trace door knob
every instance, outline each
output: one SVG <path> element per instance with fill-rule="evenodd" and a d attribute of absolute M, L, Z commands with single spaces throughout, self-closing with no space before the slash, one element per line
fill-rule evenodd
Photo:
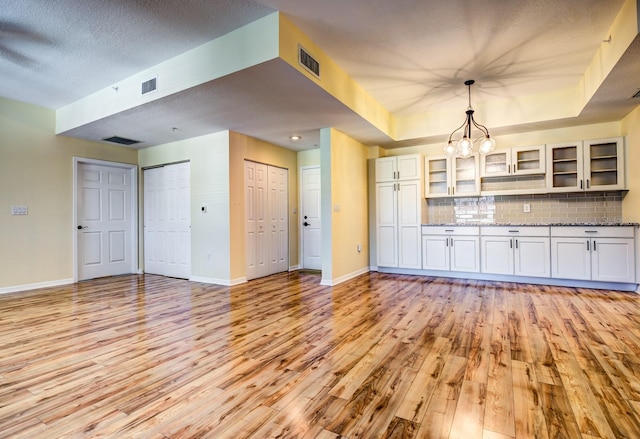
<path fill-rule="evenodd" d="M 79 230 L 87 228 L 89 226 L 86 226 L 78 225 L 77 228 Z"/>
<path fill-rule="evenodd" d="M 305 227 L 310 225 L 311 224 L 305 221 L 303 224 L 304 227 L 305 225 Z"/>

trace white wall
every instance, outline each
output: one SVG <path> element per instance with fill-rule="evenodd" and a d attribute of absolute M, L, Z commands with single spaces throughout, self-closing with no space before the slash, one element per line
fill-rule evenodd
<path fill-rule="evenodd" d="M 192 247 L 191 251 L 192 271 L 192 280 L 221 284 L 230 284 L 230 214 L 229 159 L 229 131 L 217 133 L 139 150 L 139 166 L 142 168 L 188 160 L 191 164 L 191 189 Z M 207 213 L 202 213 L 201 207 L 207 205 Z M 141 204 L 143 199 L 141 194 Z"/>

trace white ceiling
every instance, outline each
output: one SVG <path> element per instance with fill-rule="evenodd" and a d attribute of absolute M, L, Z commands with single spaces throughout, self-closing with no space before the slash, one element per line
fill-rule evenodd
<path fill-rule="evenodd" d="M 465 79 L 475 79 L 473 103 L 553 91 L 576 86 L 604 39 L 625 0 L 394 0 L 175 0 L 140 0 L 89 2 L 82 0 L 52 0 L 44 1 L 2 0 L 0 22 L 0 96 L 55 109 L 61 107 L 280 9 L 308 36 L 388 110 L 400 116 L 459 106 L 462 119 L 466 103 Z M 275 61 L 137 109 L 97 121 L 65 134 L 95 140 L 105 137 L 105 133 L 143 140 L 142 147 L 230 128 L 293 149 L 307 149 L 317 144 L 319 127 L 334 126 L 367 143 L 394 146 L 391 140 L 308 80 L 290 73 L 282 63 Z M 628 98 L 640 88 L 640 43 L 637 38 L 580 116 L 585 123 L 618 120 L 639 104 Z M 577 121 L 542 120 L 535 128 L 559 126 Z M 288 140 L 288 134 L 301 133 L 305 139 L 297 145 Z M 400 145 L 421 142 L 424 138 L 396 143 Z M 511 128 L 502 126 L 501 133 L 507 133 Z M 454 120 L 452 130 L 461 121 Z M 445 133 L 434 133 L 435 139 Z"/>

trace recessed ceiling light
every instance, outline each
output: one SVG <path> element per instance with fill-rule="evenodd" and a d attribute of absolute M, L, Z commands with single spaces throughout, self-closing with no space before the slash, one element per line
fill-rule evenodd
<path fill-rule="evenodd" d="M 292 135 L 291 137 L 290 135 L 290 140 L 295 141 L 301 140 L 302 138 L 302 136 L 296 135 Z"/>

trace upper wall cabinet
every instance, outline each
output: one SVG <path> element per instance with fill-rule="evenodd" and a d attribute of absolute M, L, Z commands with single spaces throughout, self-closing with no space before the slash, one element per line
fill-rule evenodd
<path fill-rule="evenodd" d="M 422 163 L 422 156 L 419 154 L 413 154 L 411 155 L 406 155 L 387 157 L 376 159 L 375 164 L 376 182 L 388 182 L 419 179 L 422 177 L 421 167 Z"/>
<path fill-rule="evenodd" d="M 554 192 L 587 191 L 620 190 L 625 189 L 624 160 L 624 144 L 623 137 L 561 144 L 547 145 L 547 191 Z"/>
<path fill-rule="evenodd" d="M 492 177 L 513 176 L 537 174 L 544 174 L 545 170 L 545 154 L 546 150 L 544 144 L 539 146 L 519 147 L 495 151 L 489 154 L 481 156 L 481 177 Z"/>
<path fill-rule="evenodd" d="M 438 157 L 425 157 L 425 197 L 474 196 L 480 194 L 480 180 L 478 170 L 479 158 L 475 154 L 467 158 L 442 156 Z"/>

